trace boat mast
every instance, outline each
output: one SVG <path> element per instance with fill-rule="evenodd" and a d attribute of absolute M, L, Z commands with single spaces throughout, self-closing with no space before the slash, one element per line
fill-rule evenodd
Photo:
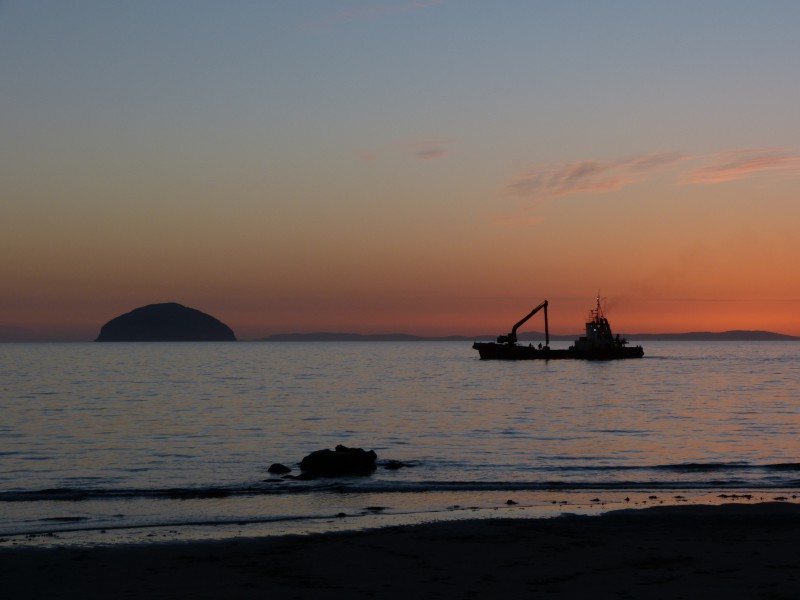
<path fill-rule="evenodd" d="M 594 316 L 593 314 L 594 319 L 598 320 L 604 315 L 602 315 L 602 311 L 600 297 L 600 292 L 598 291 L 596 298 L 596 309 L 592 312 L 594 312 Z"/>

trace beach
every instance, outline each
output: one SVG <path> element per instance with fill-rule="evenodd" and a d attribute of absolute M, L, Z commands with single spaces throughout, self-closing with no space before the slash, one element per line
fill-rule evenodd
<path fill-rule="evenodd" d="M 93 547 L 7 548 L 0 550 L 0 578 L 6 598 L 318 598 L 322 599 L 435 597 L 446 598 L 522 597 L 531 598 L 795 598 L 800 596 L 800 504 L 782 502 L 712 506 L 665 506 L 615 511 L 592 517 L 569 515 L 548 519 L 495 519 L 444 522 L 343 533 L 189 542 L 171 542 Z"/>

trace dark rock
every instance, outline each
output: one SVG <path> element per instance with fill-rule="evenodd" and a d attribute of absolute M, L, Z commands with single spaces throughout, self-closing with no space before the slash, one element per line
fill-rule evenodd
<path fill-rule="evenodd" d="M 198 310 L 186 307 L 176 303 L 164 303 L 144 306 L 114 318 L 102 326 L 99 336 L 95 341 L 102 342 L 172 341 L 237 341 L 234 332 L 225 324 L 213 317 Z"/>
<path fill-rule="evenodd" d="M 360 448 L 349 448 L 338 444 L 333 451 L 326 449 L 313 452 L 303 459 L 300 466 L 301 470 L 316 476 L 333 477 L 358 475 L 362 476 L 371 474 L 376 468 L 377 455 L 373 450 L 367 451 Z"/>
<path fill-rule="evenodd" d="M 283 474 L 290 473 L 291 469 L 282 464 L 278 463 L 273 463 L 268 469 L 269 473 L 279 474 Z"/>

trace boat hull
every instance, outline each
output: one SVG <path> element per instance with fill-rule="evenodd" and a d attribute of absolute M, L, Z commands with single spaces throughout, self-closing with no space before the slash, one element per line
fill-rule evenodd
<path fill-rule="evenodd" d="M 566 349 L 551 349 L 546 347 L 540 348 L 531 345 L 527 346 L 515 344 L 503 344 L 492 342 L 475 342 L 473 346 L 479 352 L 481 360 L 552 360 L 567 359 L 590 360 L 613 360 L 643 357 L 644 353 L 642 346 L 597 348 L 589 350 L 577 350 L 573 347 Z"/>

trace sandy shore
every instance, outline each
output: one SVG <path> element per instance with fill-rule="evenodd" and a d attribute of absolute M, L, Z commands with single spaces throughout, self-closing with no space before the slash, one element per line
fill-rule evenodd
<path fill-rule="evenodd" d="M 800 598 L 800 504 L 765 503 L 752 505 L 682 506 L 612 512 L 600 517 L 567 516 L 554 519 L 495 519 L 388 528 L 369 532 L 248 539 L 219 542 L 181 542 L 109 547 L 40 549 L 10 548 L 0 550 L 0 585 L 4 598 L 318 598 L 322 599 L 383 598 L 669 598 Z"/>

